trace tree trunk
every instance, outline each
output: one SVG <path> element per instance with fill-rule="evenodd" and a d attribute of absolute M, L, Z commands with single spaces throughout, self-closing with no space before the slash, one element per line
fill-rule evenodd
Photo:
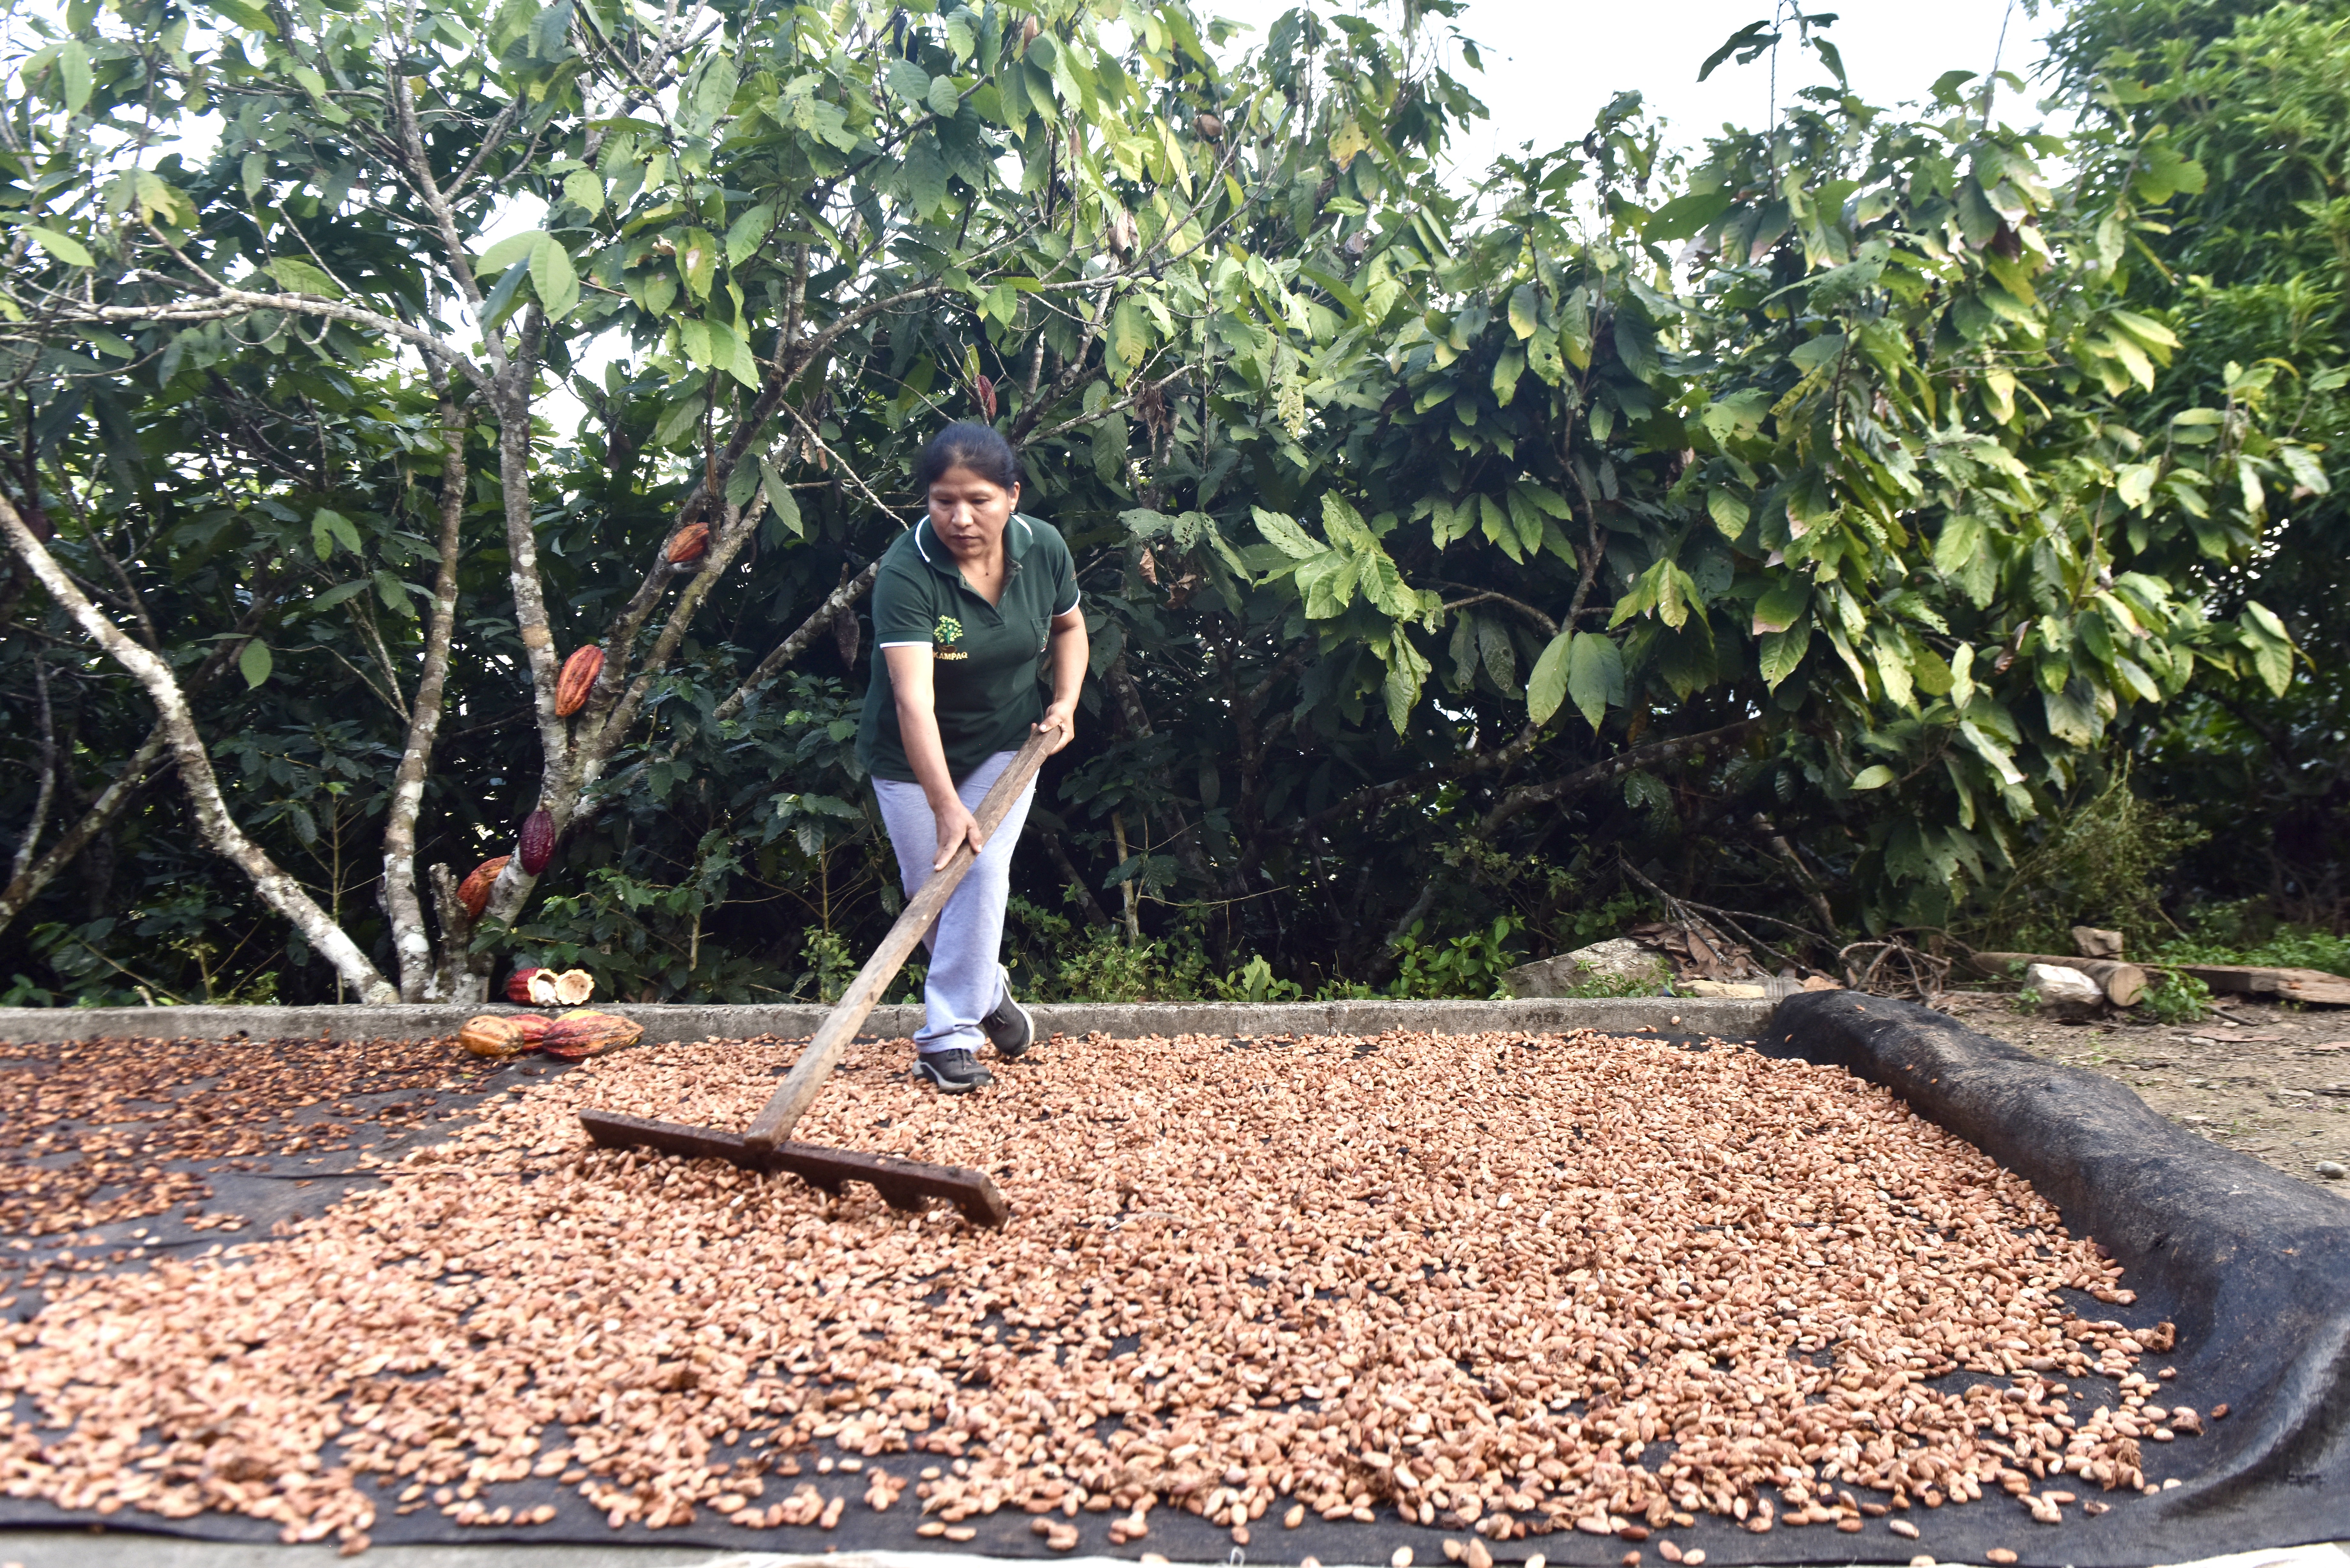
<path fill-rule="evenodd" d="M 453 402 L 444 401 L 442 411 L 444 453 L 440 504 L 439 564 L 425 637 L 422 666 L 413 701 L 406 742 L 396 775 L 383 837 L 384 906 L 391 922 L 402 1002 L 422 1002 L 432 994 L 436 969 L 415 874 L 416 827 L 442 715 L 456 602 L 462 520 L 469 486 L 465 445 L 467 423 Z"/>
<path fill-rule="evenodd" d="M 57 784 L 58 769 L 54 719 L 43 654 L 36 652 L 33 663 L 37 695 L 40 734 L 39 776 L 36 802 L 9 867 L 10 887 L 22 877 L 33 861 L 41 835 L 45 831 Z"/>
<path fill-rule="evenodd" d="M 163 660 L 121 631 L 84 595 L 25 523 L 13 504 L 0 496 L 0 531 L 5 531 L 16 553 L 92 640 L 139 680 L 159 709 L 159 720 L 193 805 L 200 832 L 207 846 L 246 873 L 264 902 L 286 918 L 365 1002 L 396 1002 L 400 994 L 300 884 L 275 865 L 265 852 L 243 833 L 225 805 L 203 741 L 179 685 Z"/>
<path fill-rule="evenodd" d="M 0 895 L 0 930 L 5 930 L 56 876 L 113 823 L 146 782 L 151 771 L 168 747 L 166 727 L 160 722 L 153 726 L 140 748 L 70 828 L 28 865 L 15 873 Z"/>

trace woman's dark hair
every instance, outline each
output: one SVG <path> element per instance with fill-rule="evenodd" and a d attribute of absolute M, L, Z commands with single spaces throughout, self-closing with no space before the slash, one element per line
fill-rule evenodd
<path fill-rule="evenodd" d="M 963 468 L 1008 492 L 1020 482 L 1020 464 L 1012 446 L 1002 434 L 988 425 L 972 421 L 957 421 L 945 426 L 923 447 L 913 474 L 915 491 L 923 495 L 949 469 Z"/>

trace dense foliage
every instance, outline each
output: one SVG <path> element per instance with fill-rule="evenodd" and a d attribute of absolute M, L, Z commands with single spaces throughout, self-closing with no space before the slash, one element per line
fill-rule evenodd
<path fill-rule="evenodd" d="M 2336 452 L 2350 431 L 2350 388 L 2342 373 L 2350 303 L 2350 8 L 2334 0 L 2267 6 L 2199 0 L 2097 0 L 2077 7 L 2058 36 L 2053 62 L 2067 88 L 2118 135 L 2138 135 L 2158 125 L 2209 174 L 2201 187 L 2180 197 L 2168 224 L 2142 232 L 2124 285 L 2137 307 L 2162 310 L 2178 327 L 2185 346 L 2153 401 L 2158 410 L 2208 399 L 2234 366 L 2274 368 L 2279 411 L 2300 437 Z M 2134 730 L 2137 787 L 2189 813 L 2205 837 L 2188 863 L 2183 895 L 2213 901 L 2261 898 L 2269 913 L 2338 929 L 2350 919 L 2350 678 L 2340 657 L 2350 638 L 2350 510 L 2324 487 L 2298 487 L 2278 499 L 2271 536 L 2244 570 L 2217 575 L 2213 603 L 2225 611 L 2257 596 L 2314 659 L 2282 693 L 2240 685 L 2208 688 Z"/>
<path fill-rule="evenodd" d="M 588 4 L 116 5 L 16 21 L 7 207 L 5 741 L 20 762 L 0 803 L 21 846 L 1 901 L 17 998 L 474 996 L 513 959 L 592 963 L 628 997 L 829 995 L 897 905 L 851 746 L 871 563 L 920 504 L 903 489 L 913 446 L 945 417 L 990 418 L 1024 444 L 1031 509 L 1077 548 L 1096 656 L 1080 742 L 1046 775 L 1011 940 L 1039 992 L 1484 992 L 1515 958 L 1611 934 L 1656 897 L 1718 911 L 1773 961 L 1825 963 L 1854 933 L 1934 935 L 1993 898 L 2125 744 L 2298 701 L 2310 627 L 2272 610 L 2278 499 L 2325 497 L 2321 345 L 2261 342 L 2146 283 L 2212 151 L 2095 76 L 2109 110 L 2069 143 L 1999 121 L 1956 72 L 1914 116 L 1828 90 L 1688 167 L 1664 157 L 1631 99 L 1570 148 L 1503 162 L 1468 197 L 1432 171 L 1474 101 L 1428 46 L 1453 5 L 1421 5 L 1403 29 L 1300 9 L 1237 63 L 1181 3 L 723 5 L 688 15 Z M 538 810 L 561 839 L 543 874 L 510 859 L 476 920 L 454 888 Z M 605 655 L 584 708 L 560 711 L 557 672 L 584 646 Z"/>

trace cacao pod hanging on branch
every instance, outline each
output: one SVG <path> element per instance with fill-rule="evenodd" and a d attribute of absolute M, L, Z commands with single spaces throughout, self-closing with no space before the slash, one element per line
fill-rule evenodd
<path fill-rule="evenodd" d="M 671 566 L 681 566 L 698 562 L 707 554 L 711 531 L 706 524 L 695 521 L 680 530 L 671 539 L 667 549 L 667 559 Z"/>
<path fill-rule="evenodd" d="M 567 718 L 577 713 L 585 704 L 599 675 L 605 660 L 604 650 L 593 645 L 578 649 L 566 660 L 559 674 L 555 709 L 558 717 Z"/>
<path fill-rule="evenodd" d="M 499 857 L 482 863 L 470 872 L 459 886 L 458 900 L 476 920 L 484 914 L 494 884 L 508 862 L 509 857 Z"/>
<path fill-rule="evenodd" d="M 555 845 L 556 836 L 550 814 L 543 808 L 535 810 L 526 817 L 519 837 L 519 852 L 524 871 L 535 877 L 542 873 L 550 862 Z"/>
<path fill-rule="evenodd" d="M 983 373 L 975 378 L 973 384 L 974 396 L 984 420 L 991 423 L 995 420 L 997 413 L 997 395 L 992 379 Z"/>

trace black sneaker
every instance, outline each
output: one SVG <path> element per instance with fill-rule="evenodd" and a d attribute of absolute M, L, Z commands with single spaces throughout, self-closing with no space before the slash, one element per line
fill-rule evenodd
<path fill-rule="evenodd" d="M 954 1048 L 942 1051 L 920 1053 L 913 1075 L 917 1079 L 926 1079 L 934 1084 L 941 1094 L 953 1095 L 965 1093 L 993 1084 L 993 1075 L 969 1049 Z"/>
<path fill-rule="evenodd" d="M 980 1020 L 982 1027 L 998 1054 L 1007 1060 L 1017 1058 L 1027 1050 L 1035 1036 L 1033 1018 L 1013 995 L 1007 969 L 999 966 L 1003 980 L 1003 995 L 997 1005 Z"/>

